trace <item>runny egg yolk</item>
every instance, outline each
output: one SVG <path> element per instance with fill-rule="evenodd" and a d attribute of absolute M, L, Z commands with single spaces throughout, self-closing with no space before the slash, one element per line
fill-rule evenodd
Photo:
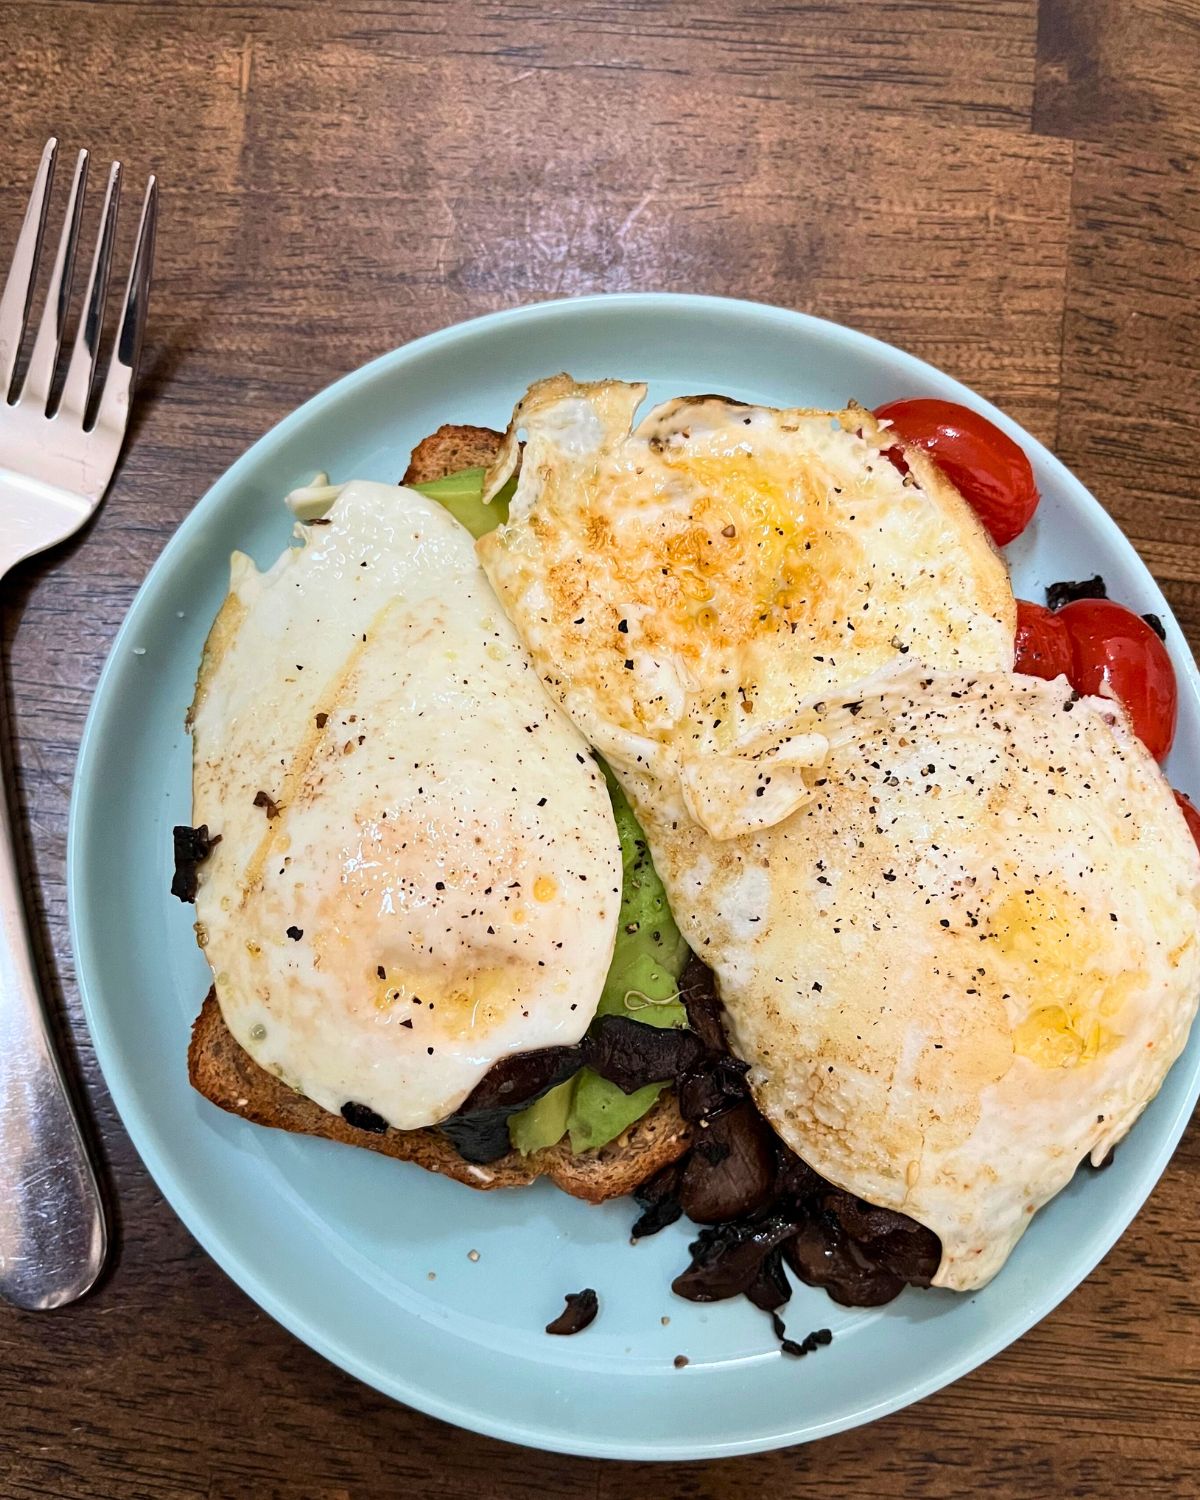
<path fill-rule="evenodd" d="M 502 972 L 481 972 L 448 987 L 432 974 L 415 984 L 372 976 L 371 990 L 377 1025 L 401 1024 L 406 1020 L 420 1020 L 425 1028 L 437 1028 L 436 1040 L 465 1039 L 480 1030 L 483 1034 L 505 1010 L 505 982 Z"/>
<path fill-rule="evenodd" d="M 771 453 L 702 454 L 686 450 L 663 455 L 665 465 L 702 496 L 691 507 L 690 525 L 671 534 L 662 550 L 664 593 L 674 595 L 674 613 L 694 620 L 706 630 L 731 640 L 792 629 L 794 620 L 823 614 L 831 580 L 854 565 L 852 536 L 839 522 L 834 481 L 814 467 L 795 462 L 775 462 Z"/>
<path fill-rule="evenodd" d="M 1042 1068 L 1068 1068 L 1091 1061 L 1121 1039 L 1108 1023 L 1119 1014 L 1132 988 L 1143 981 L 1144 976 L 1124 972 L 1118 956 L 1095 943 L 1096 924 L 1086 920 L 1075 901 L 1080 920 L 1072 931 L 1071 898 L 1066 891 L 1013 889 L 1002 901 L 993 920 L 1000 971 L 1037 979 L 1038 993 L 1055 997 L 1053 1002 L 1029 1010 L 1012 1028 L 1013 1050 Z M 1078 939 L 1085 930 L 1090 942 L 1085 949 Z"/>

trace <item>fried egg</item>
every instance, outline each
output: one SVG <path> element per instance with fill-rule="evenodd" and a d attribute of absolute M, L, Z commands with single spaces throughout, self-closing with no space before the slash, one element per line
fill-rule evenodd
<path fill-rule="evenodd" d="M 1067 683 L 1005 674 L 948 674 L 907 667 L 879 677 L 855 698 L 829 696 L 799 714 L 800 730 L 825 736 L 830 749 L 810 802 L 783 822 L 731 841 L 715 841 L 645 775 L 628 782 L 677 920 L 689 942 L 715 970 L 737 1053 L 749 1062 L 757 1103 L 783 1139 L 824 1177 L 868 1202 L 902 1212 L 938 1234 L 944 1251 L 935 1284 L 962 1291 L 981 1286 L 1000 1268 L 1037 1209 L 1067 1184 L 1083 1157 L 1098 1163 L 1135 1122 L 1185 1045 L 1200 993 L 1200 856 L 1163 776 L 1114 702 L 1075 696 Z"/>
<path fill-rule="evenodd" d="M 620 847 L 606 784 L 579 734 L 550 699 L 477 563 L 470 534 L 436 503 L 409 489 L 357 482 L 264 574 L 243 554 L 233 556 L 230 591 L 207 642 L 191 717 L 194 740 L 194 821 L 221 838 L 200 870 L 196 926 L 228 1028 L 254 1060 L 330 1112 L 354 1101 L 402 1130 L 434 1124 L 454 1111 L 493 1063 L 511 1054 L 580 1039 L 593 1015 L 613 953 L 621 883 Z"/>
<path fill-rule="evenodd" d="M 580 385 L 564 375 L 534 385 L 515 410 L 503 450 L 487 480 L 493 495 L 523 459 L 508 522 L 477 544 L 485 569 L 556 699 L 616 770 L 645 772 L 682 795 L 690 816 L 715 837 L 730 837 L 783 819 L 809 796 L 810 773 L 826 753 L 821 733 L 782 735 L 781 728 L 804 697 L 846 687 L 907 655 L 948 671 L 1011 669 L 1016 609 L 1004 565 L 962 497 L 919 452 L 910 452 L 905 476 L 885 457 L 888 438 L 867 411 L 772 410 L 711 395 L 671 400 L 630 428 L 646 387 L 612 380 Z"/>

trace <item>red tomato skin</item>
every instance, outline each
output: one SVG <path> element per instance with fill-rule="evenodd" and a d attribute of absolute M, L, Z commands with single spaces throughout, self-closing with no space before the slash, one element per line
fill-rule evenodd
<path fill-rule="evenodd" d="M 925 450 L 973 509 L 997 546 L 1003 546 L 1018 537 L 1030 522 L 1040 499 L 1030 463 L 1020 446 L 982 415 L 962 405 L 937 399 L 914 399 L 889 402 L 873 413 L 879 421 L 888 421 L 902 442 Z"/>
<path fill-rule="evenodd" d="M 1081 599 L 1064 606 L 1056 616 L 1066 627 L 1072 643 L 1073 667 L 1069 678 L 1077 692 L 1096 695 L 1104 688 L 1124 706 L 1136 734 L 1160 762 L 1168 753 L 1174 738 L 1178 701 L 1177 678 L 1165 646 L 1151 627 L 1138 615 L 1110 599 Z"/>
<path fill-rule="evenodd" d="M 1200 850 L 1200 812 L 1185 793 L 1174 790 L 1174 797 L 1183 815 L 1189 829 L 1197 845 L 1198 850 Z"/>
<path fill-rule="evenodd" d="M 1026 600 L 1017 600 L 1017 620 L 1014 669 L 1017 673 L 1051 679 L 1061 676 L 1072 677 L 1073 655 L 1070 633 L 1060 616 L 1041 606 Z"/>

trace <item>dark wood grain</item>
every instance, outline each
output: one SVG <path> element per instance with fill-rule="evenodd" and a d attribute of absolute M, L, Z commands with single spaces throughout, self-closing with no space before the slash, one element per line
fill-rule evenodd
<path fill-rule="evenodd" d="M 803 1450 L 666 1471 L 537 1455 L 453 1431 L 361 1388 L 280 1330 L 223 1277 L 161 1201 L 114 1116 L 79 1017 L 65 920 L 65 827 L 76 746 L 103 656 L 138 583 L 197 496 L 262 431 L 319 386 L 387 347 L 470 314 L 555 294 L 626 288 L 703 290 L 772 300 L 843 320 L 911 348 L 965 379 L 1049 440 L 1107 504 L 1160 578 L 1193 642 L 1200 641 L 1200 427 L 1197 423 L 1200 106 L 1193 83 L 1200 19 L 1193 0 L 958 0 L 954 3 L 648 4 L 268 3 L 8 0 L 0 9 L 6 115 L 0 163 L 0 255 L 12 241 L 33 163 L 48 132 L 162 175 L 163 214 L 147 365 L 133 439 L 101 516 L 86 533 L 3 583 L 3 644 L 37 909 L 119 1208 L 119 1248 L 108 1280 L 81 1306 L 50 1317 L 0 1311 L 0 1494 L 15 1500 L 92 1496 L 137 1500 L 357 1500 L 367 1496 L 583 1497 L 886 1496 L 1188 1496 L 1200 1493 L 1200 1138 L 1191 1130 L 1144 1212 L 1092 1277 L 1046 1322 L 984 1368 L 912 1410 Z"/>
<path fill-rule="evenodd" d="M 1194 151 L 1200 138 L 1200 125 L 1192 99 L 1199 16 L 1194 0 L 1043 0 L 1039 7 L 1034 130 L 1076 139 L 1157 151 Z"/>

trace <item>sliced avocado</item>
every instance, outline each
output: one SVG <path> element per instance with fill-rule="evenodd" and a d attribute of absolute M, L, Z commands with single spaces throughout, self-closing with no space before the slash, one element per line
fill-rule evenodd
<path fill-rule="evenodd" d="M 507 520 L 509 505 L 516 487 L 516 475 L 507 482 L 489 504 L 484 504 L 482 497 L 485 468 L 477 467 L 463 470 L 443 478 L 410 486 L 419 492 L 439 502 L 477 538 L 489 532 Z"/>
<path fill-rule="evenodd" d="M 689 953 L 672 916 L 640 826 L 624 794 L 609 769 L 601 761 L 612 801 L 622 851 L 622 895 L 614 953 L 596 1013 L 626 1014 L 643 1023 L 666 1027 L 687 1025 L 686 1010 L 678 996 L 678 982 Z M 589 1069 L 583 1069 L 575 1081 L 563 1129 L 569 1131 L 573 1152 L 595 1149 L 613 1140 L 651 1108 L 663 1088 L 654 1084 L 628 1095 Z M 510 1137 L 519 1150 L 531 1149 L 520 1143 L 532 1129 L 539 1144 L 554 1144 L 543 1137 L 558 1119 L 557 1111 L 544 1125 L 539 1113 L 547 1103 L 545 1098 L 527 1110 L 510 1118 Z"/>
<path fill-rule="evenodd" d="M 664 1026 L 687 1024 L 686 1012 L 678 996 L 678 979 L 687 961 L 688 949 L 671 914 L 662 883 L 653 866 L 645 836 L 623 791 L 610 769 L 601 762 L 610 794 L 620 841 L 622 861 L 622 895 L 614 953 L 597 1010 L 598 1014 L 626 1013 L 643 1022 Z"/>
<path fill-rule="evenodd" d="M 556 1144 L 566 1133 L 576 1087 L 583 1075 L 576 1074 L 544 1095 L 528 1108 L 510 1117 L 508 1123 L 510 1140 L 514 1148 L 525 1155 Z"/>
<path fill-rule="evenodd" d="M 569 1120 L 570 1148 L 576 1153 L 605 1146 L 651 1109 L 665 1085 L 653 1084 L 627 1095 L 587 1067 L 579 1073 Z"/>
<path fill-rule="evenodd" d="M 671 913 L 642 830 L 622 790 L 609 768 L 602 763 L 613 805 L 621 846 L 623 874 L 621 906 L 614 954 L 596 1014 L 627 1014 L 639 1022 L 664 1027 L 687 1025 L 686 1009 L 678 996 L 678 982 L 689 952 Z M 604 1146 L 642 1117 L 655 1103 L 664 1086 L 654 1084 L 628 1095 L 588 1068 L 580 1073 L 568 1122 L 572 1151 L 579 1152 Z"/>

